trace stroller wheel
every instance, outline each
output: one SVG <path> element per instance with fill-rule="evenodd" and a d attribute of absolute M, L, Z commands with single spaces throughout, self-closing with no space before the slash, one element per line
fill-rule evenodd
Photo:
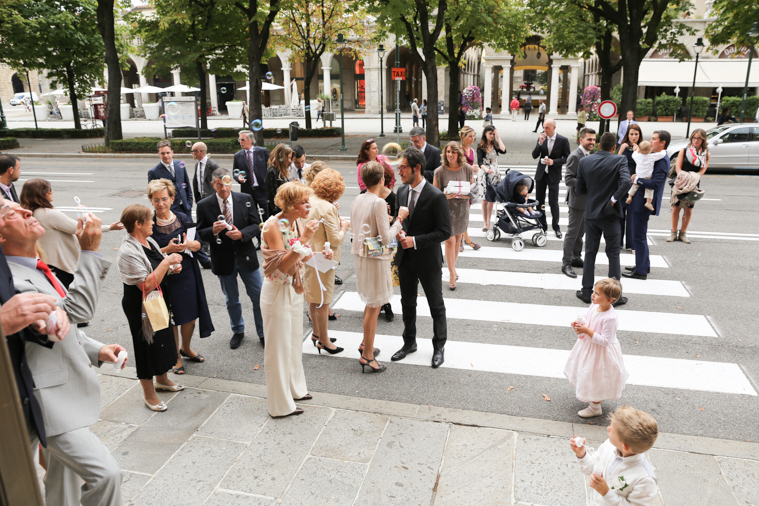
<path fill-rule="evenodd" d="M 497 240 L 496 234 L 494 230 L 492 229 L 488 229 L 487 233 L 486 231 L 486 236 L 487 240 L 492 242 Z"/>
<path fill-rule="evenodd" d="M 545 247 L 547 243 L 547 239 L 545 235 L 541 233 L 542 234 L 537 234 L 533 236 L 532 240 L 535 245 L 539 247 Z"/>
<path fill-rule="evenodd" d="M 512 241 L 511 245 L 514 250 L 518 252 L 519 251 L 521 251 L 524 247 L 524 242 L 521 238 L 517 237 L 515 237 Z"/>
<path fill-rule="evenodd" d="M 495 238 L 496 240 L 500 239 L 501 235 L 500 229 L 496 228 L 494 230 L 495 234 Z"/>

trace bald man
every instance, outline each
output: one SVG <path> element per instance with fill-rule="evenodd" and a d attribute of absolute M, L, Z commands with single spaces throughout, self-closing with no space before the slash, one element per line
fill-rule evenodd
<path fill-rule="evenodd" d="M 544 125 L 544 132 L 540 136 L 532 153 L 533 159 L 538 159 L 538 163 L 535 177 L 536 185 L 536 198 L 539 203 L 542 214 L 539 220 L 544 230 L 547 230 L 547 223 L 545 209 L 546 190 L 548 190 L 548 197 L 552 218 L 552 227 L 557 238 L 561 239 L 562 235 L 559 224 L 560 214 L 558 199 L 559 185 L 562 178 L 562 168 L 570 154 L 570 146 L 567 138 L 556 133 L 556 121 L 552 118 L 546 118 Z"/>
<path fill-rule="evenodd" d="M 197 142 L 191 147 L 193 159 L 196 160 L 196 168 L 193 176 L 192 183 L 193 194 L 195 198 L 195 202 L 198 203 L 204 198 L 215 195 L 215 191 L 212 185 L 212 173 L 220 167 L 207 156 L 207 145 L 202 142 Z M 198 259 L 201 265 L 205 269 L 211 269 L 211 262 L 209 257 L 210 249 L 208 244 L 201 241 L 201 250 L 197 252 Z"/>

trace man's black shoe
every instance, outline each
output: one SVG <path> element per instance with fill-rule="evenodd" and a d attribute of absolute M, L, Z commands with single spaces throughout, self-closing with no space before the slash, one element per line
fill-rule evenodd
<path fill-rule="evenodd" d="M 391 357 L 391 361 L 398 361 L 404 359 L 408 354 L 413 353 L 417 351 L 417 345 L 415 344 L 408 348 L 403 347 L 399 350 Z"/>
<path fill-rule="evenodd" d="M 619 306 L 624 305 L 628 302 L 628 298 L 626 297 L 620 297 L 617 301 L 612 304 L 615 307 Z"/>
<path fill-rule="evenodd" d="M 570 265 L 563 265 L 562 268 L 562 272 L 567 276 L 571 278 L 577 278 L 577 274 L 575 273 Z"/>
<path fill-rule="evenodd" d="M 433 355 L 431 363 L 431 367 L 433 368 L 437 368 L 441 366 L 443 364 L 444 360 L 444 349 L 435 349 L 433 353 Z"/>
<path fill-rule="evenodd" d="M 571 261 L 571 265 L 572 267 L 583 268 L 584 266 L 584 261 L 581 259 L 575 259 Z"/>
<path fill-rule="evenodd" d="M 230 347 L 231 349 L 235 349 L 239 348 L 244 337 L 244 333 L 234 333 L 232 338 L 230 341 Z"/>
<path fill-rule="evenodd" d="M 590 296 L 586 296 L 582 291 L 583 290 L 578 290 L 576 293 L 577 298 L 581 299 L 584 302 L 588 304 L 591 303 L 591 298 Z"/>
<path fill-rule="evenodd" d="M 636 267 L 637 266 L 627 266 L 623 268 L 627 271 L 635 271 Z"/>
<path fill-rule="evenodd" d="M 339 276 L 335 275 L 335 278 L 334 283 L 337 285 L 342 285 L 343 283 L 343 281 Z"/>
<path fill-rule="evenodd" d="M 562 238 L 562 234 L 561 230 L 558 230 L 558 229 L 554 231 L 557 238 L 561 239 Z"/>
<path fill-rule="evenodd" d="M 623 271 L 622 276 L 629 278 L 636 279 L 645 280 L 647 279 L 647 275 L 641 275 L 634 271 L 630 272 L 624 272 Z"/>

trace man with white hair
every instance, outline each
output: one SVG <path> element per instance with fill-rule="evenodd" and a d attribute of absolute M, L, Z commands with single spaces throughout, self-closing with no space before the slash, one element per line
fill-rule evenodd
<path fill-rule="evenodd" d="M 559 221 L 560 215 L 558 199 L 559 187 L 562 175 L 562 168 L 570 154 L 569 139 L 556 133 L 556 121 L 552 118 L 546 118 L 544 125 L 544 131 L 540 136 L 532 153 L 533 159 L 539 159 L 535 177 L 536 185 L 536 198 L 539 202 L 540 210 L 543 213 L 539 220 L 544 230 L 547 230 L 547 223 L 545 209 L 546 190 L 548 190 L 549 205 L 552 216 L 552 227 L 557 238 L 562 238 Z"/>

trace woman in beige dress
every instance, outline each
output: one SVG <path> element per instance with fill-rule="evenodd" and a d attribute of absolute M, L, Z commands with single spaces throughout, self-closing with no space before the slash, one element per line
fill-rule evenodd
<path fill-rule="evenodd" d="M 395 222 L 391 227 L 388 220 L 387 203 L 380 196 L 384 183 L 384 166 L 376 162 L 366 162 L 361 169 L 361 179 L 367 187 L 367 192 L 359 195 L 354 199 L 351 209 L 351 222 L 354 233 L 352 249 L 355 259 L 355 264 L 357 292 L 366 305 L 363 322 L 363 340 L 360 348 L 361 356 L 359 360 L 362 367 L 362 372 L 366 372 L 365 367 L 369 366 L 369 372 L 377 373 L 386 370 L 387 366 L 376 361 L 374 343 L 378 317 L 382 306 L 391 300 L 393 293 L 391 267 L 392 254 L 375 257 L 363 257 L 363 243 L 365 238 L 378 238 L 385 247 L 394 240 L 402 228 L 401 222 L 408 216 L 408 210 L 405 206 L 400 208 Z"/>
<path fill-rule="evenodd" d="M 449 289 L 453 291 L 456 287 L 457 276 L 455 268 L 459 252 L 459 246 L 467 229 L 469 221 L 469 194 L 461 195 L 456 192 L 446 193 L 446 188 L 451 181 L 470 182 L 470 187 L 474 185 L 474 168 L 466 162 L 465 154 L 459 143 L 451 142 L 446 145 L 442 162 L 442 166 L 435 170 L 432 183 L 439 189 L 445 193 L 448 200 L 452 234 L 450 238 L 445 241 L 445 253 L 446 261 L 449 271 Z"/>
<path fill-rule="evenodd" d="M 300 414 L 304 411 L 295 405 L 295 401 L 311 399 L 307 387 L 302 362 L 303 310 L 303 296 L 302 275 L 303 263 L 313 255 L 307 245 L 319 225 L 314 219 L 304 226 L 300 221 L 308 217 L 311 189 L 298 182 L 287 182 L 278 189 L 274 204 L 283 211 L 267 219 L 263 228 L 261 249 L 264 259 L 264 278 L 260 301 L 266 339 L 264 360 L 268 411 L 273 418 Z"/>
<path fill-rule="evenodd" d="M 341 250 L 349 223 L 340 217 L 333 203 L 341 197 L 345 188 L 342 175 L 337 171 L 327 168 L 319 172 L 310 186 L 314 193 L 309 199 L 311 208 L 307 221 L 315 220 L 320 223 L 309 243 L 312 251 L 320 252 L 324 250 L 325 242 L 330 242 L 330 250 L 334 250 L 334 261 L 340 262 Z M 335 270 L 332 269 L 326 273 L 319 272 L 311 266 L 306 266 L 304 280 L 305 298 L 309 306 L 309 312 L 313 327 L 312 342 L 320 351 L 324 349 L 331 354 L 339 353 L 344 349 L 334 345 L 328 335 L 328 325 L 329 307 L 332 300 L 335 281 Z"/>

